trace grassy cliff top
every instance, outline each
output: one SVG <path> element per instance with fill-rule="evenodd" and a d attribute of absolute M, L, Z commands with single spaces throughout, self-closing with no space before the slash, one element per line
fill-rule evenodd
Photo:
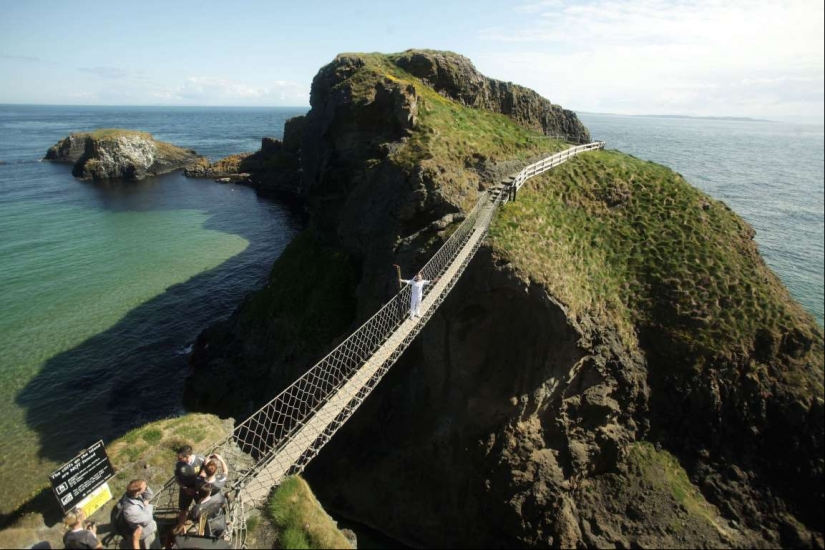
<path fill-rule="evenodd" d="M 333 519 L 325 512 L 305 480 L 298 475 L 286 479 L 273 493 L 267 505 L 267 511 L 278 532 L 278 548 L 351 549 L 353 546 L 337 527 Z"/>
<path fill-rule="evenodd" d="M 776 347 L 791 334 L 798 339 L 818 341 L 821 355 L 821 333 L 810 315 L 798 305 L 758 254 L 753 229 L 726 206 L 692 187 L 678 174 L 662 166 L 611 150 L 583 154 L 543 175 L 528 181 L 515 202 L 505 206 L 490 230 L 494 249 L 532 280 L 542 283 L 566 306 L 573 317 L 590 316 L 616 327 L 626 345 L 637 346 L 639 334 L 650 328 L 666 336 L 675 353 L 690 353 L 701 365 L 705 357 L 747 355 L 761 342 Z M 794 383 L 822 391 L 821 373 L 802 376 Z"/>
<path fill-rule="evenodd" d="M 341 53 L 336 59 L 352 59 L 364 63 L 347 78 L 338 83 L 336 88 L 349 90 L 355 103 L 368 103 L 374 99 L 376 86 L 384 82 L 390 82 L 414 88 L 418 98 L 418 122 L 409 140 L 403 148 L 395 153 L 395 159 L 405 165 L 429 159 L 435 159 L 442 163 L 463 163 L 466 159 L 486 157 L 496 160 L 526 159 L 541 153 L 551 154 L 564 148 L 563 141 L 548 138 L 542 134 L 523 127 L 504 115 L 465 106 L 436 92 L 432 87 L 394 64 L 403 55 L 418 52 L 437 54 L 449 59 L 451 55 L 458 59 L 469 61 L 449 52 L 437 52 L 429 50 L 417 50 L 392 54 L 370 53 Z"/>
<path fill-rule="evenodd" d="M 90 137 L 97 140 L 111 140 L 123 137 L 140 137 L 148 140 L 155 141 L 154 137 L 150 133 L 142 131 L 117 128 L 102 128 L 87 132 L 76 133 L 75 136 L 79 136 Z"/>
<path fill-rule="evenodd" d="M 94 130 L 90 132 L 85 132 L 74 134 L 77 137 L 89 137 L 95 140 L 105 142 L 111 142 L 123 137 L 137 137 L 153 143 L 157 149 L 158 153 L 169 160 L 174 160 L 180 158 L 187 158 L 191 153 L 190 151 L 172 144 L 155 139 L 151 133 L 143 131 L 117 128 L 104 128 Z"/>

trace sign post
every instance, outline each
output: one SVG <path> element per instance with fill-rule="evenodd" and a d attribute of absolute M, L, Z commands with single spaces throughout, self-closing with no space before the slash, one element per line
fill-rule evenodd
<path fill-rule="evenodd" d="M 102 439 L 79 454 L 49 476 L 53 491 L 64 512 L 76 507 L 82 508 L 86 513 L 87 517 L 111 499 L 112 495 L 107 482 L 114 474 L 114 470 L 108 457 Z"/>

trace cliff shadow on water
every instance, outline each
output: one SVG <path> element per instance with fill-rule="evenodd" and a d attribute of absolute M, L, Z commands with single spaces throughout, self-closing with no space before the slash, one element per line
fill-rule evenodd
<path fill-rule="evenodd" d="M 110 328 L 85 340 L 82 344 L 49 359 L 14 400 L 24 410 L 27 427 L 38 435 L 40 444 L 37 454 L 41 460 L 63 462 L 96 440 L 109 441 L 138 425 L 180 413 L 183 382 L 189 372 L 188 355 L 195 338 L 205 326 L 229 315 L 243 296 L 264 282 L 274 260 L 295 235 L 303 223 L 302 214 L 293 205 L 260 197 L 251 189 L 239 186 L 222 186 L 210 181 L 184 179 L 180 174 L 173 174 L 140 182 L 84 184 L 89 192 L 86 203 L 108 212 L 198 210 L 209 216 L 201 228 L 239 236 L 249 242 L 245 249 L 214 268 L 200 273 L 184 282 L 167 287 L 162 293 L 132 309 Z M 242 200 L 227 200 L 227 190 L 236 191 Z M 38 473 L 44 483 L 48 472 Z"/>

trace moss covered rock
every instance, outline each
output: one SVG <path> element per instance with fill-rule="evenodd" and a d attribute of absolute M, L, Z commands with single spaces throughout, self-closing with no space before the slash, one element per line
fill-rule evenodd
<path fill-rule="evenodd" d="M 100 129 L 92 132 L 74 133 L 63 139 L 48 150 L 45 159 L 61 162 L 71 162 L 73 166 L 72 173 L 75 177 L 85 180 L 100 181 L 118 179 L 133 181 L 142 179 L 148 175 L 158 175 L 182 168 L 200 159 L 195 151 L 180 148 L 171 144 L 155 140 L 149 133 L 137 131 L 118 129 Z"/>

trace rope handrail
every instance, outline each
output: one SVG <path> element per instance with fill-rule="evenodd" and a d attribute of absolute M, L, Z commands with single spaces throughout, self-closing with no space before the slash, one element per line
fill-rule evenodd
<path fill-rule="evenodd" d="M 331 369 L 338 377 L 335 383 L 329 385 L 330 389 L 339 387 L 346 383 L 357 367 L 370 356 L 372 351 L 380 347 L 404 319 L 410 297 L 410 288 L 406 285 L 371 317 L 309 370 L 269 402 L 236 427 L 233 434 L 227 437 L 225 441 L 238 438 L 239 432 L 249 429 L 263 418 L 271 423 L 273 411 L 278 417 L 275 426 L 284 428 L 276 432 L 277 438 L 270 443 L 257 436 L 254 442 L 259 453 L 276 450 L 283 440 L 300 428 L 311 414 L 311 409 L 305 410 L 296 403 L 308 403 L 302 397 L 315 398 L 316 394 L 308 393 L 304 386 L 322 384 Z M 450 237 L 422 270 L 428 277 L 437 278 L 446 268 L 445 257 L 461 247 L 456 244 L 463 241 L 476 218 L 484 201 L 483 196 L 457 231 Z M 253 443 L 248 436 L 243 441 L 248 445 Z M 286 422 L 287 418 L 293 419 L 294 423 Z M 429 289 L 425 289 L 425 298 L 429 293 Z M 302 396 L 296 402 L 295 396 Z M 249 477 L 251 471 L 243 477 Z"/>
<path fill-rule="evenodd" d="M 235 498 L 230 506 L 230 527 L 227 533 L 237 544 L 244 545 L 246 508 L 262 501 L 271 489 L 286 476 L 299 473 L 355 411 L 417 335 L 456 283 L 484 239 L 497 207 L 509 199 L 508 194 L 485 191 L 459 226 L 421 269 L 423 277 L 433 282 L 424 289 L 421 321 L 408 319 L 411 288 L 406 285 L 346 338 L 289 386 L 239 424 L 222 440 L 211 447 L 210 453 L 220 453 L 231 466 L 229 490 Z M 527 166 L 514 177 L 507 190 L 511 198 L 527 179 L 540 174 L 582 152 L 603 148 L 604 141 L 572 147 Z M 177 484 L 171 479 L 155 498 L 160 510 L 165 505 L 171 510 L 177 502 Z"/>
<path fill-rule="evenodd" d="M 595 150 L 604 148 L 607 143 L 603 141 L 596 141 L 591 143 L 572 147 L 543 159 L 526 167 L 515 176 L 512 186 L 514 191 L 519 190 L 526 180 L 533 176 L 538 175 L 566 161 L 571 157 L 583 152 Z"/>

